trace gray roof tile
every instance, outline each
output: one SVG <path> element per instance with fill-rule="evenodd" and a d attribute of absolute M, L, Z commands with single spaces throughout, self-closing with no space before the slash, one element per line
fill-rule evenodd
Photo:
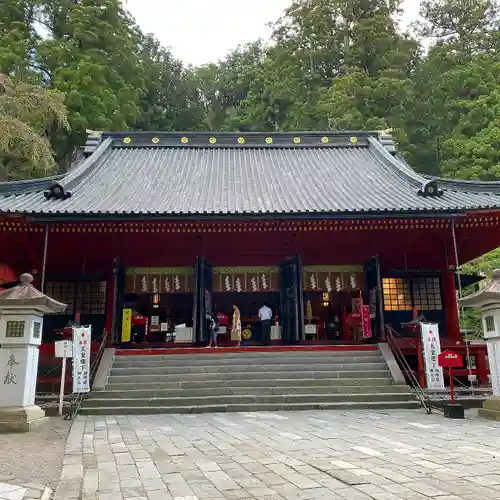
<path fill-rule="evenodd" d="M 53 215 L 157 215 L 168 216 L 285 214 L 310 215 L 382 213 L 439 213 L 480 209 L 500 208 L 500 188 L 498 183 L 466 183 L 458 181 L 437 181 L 443 193 L 439 196 L 422 196 L 418 193 L 429 180 L 417 174 L 387 151 L 373 134 L 358 144 L 340 143 L 326 147 L 305 141 L 298 147 L 246 145 L 210 147 L 206 145 L 152 145 L 143 140 L 142 145 L 126 145 L 114 136 L 105 134 L 93 154 L 63 177 L 27 183 L 0 183 L 0 212 L 7 213 Z M 45 198 L 44 189 L 56 183 L 72 195 L 64 199 Z"/>

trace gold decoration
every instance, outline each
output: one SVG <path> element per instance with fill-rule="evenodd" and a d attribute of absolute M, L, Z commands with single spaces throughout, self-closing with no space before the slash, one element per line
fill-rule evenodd
<path fill-rule="evenodd" d="M 132 143 L 131 142 L 131 138 L 130 137 L 126 137 L 123 139 L 123 143 L 128 144 Z"/>
<path fill-rule="evenodd" d="M 154 137 L 153 139 L 152 137 L 152 141 L 154 144 L 158 144 L 160 141 L 160 139 L 158 137 Z"/>
<path fill-rule="evenodd" d="M 356 137 L 350 137 L 350 141 L 352 144 L 356 144 L 358 142 L 358 138 Z"/>
<path fill-rule="evenodd" d="M 210 137 L 209 141 L 211 145 L 212 144 L 216 144 L 217 140 L 216 137 Z"/>
<path fill-rule="evenodd" d="M 294 137 L 293 140 L 294 144 L 300 144 L 301 142 L 301 138 L 299 137 Z"/>
<path fill-rule="evenodd" d="M 189 140 L 188 138 L 184 136 L 184 137 L 181 138 L 181 142 L 182 144 L 186 144 L 190 141 Z"/>
<path fill-rule="evenodd" d="M 273 138 L 271 137 L 266 137 L 265 142 L 268 144 L 272 144 L 273 142 Z"/>
<path fill-rule="evenodd" d="M 325 144 L 329 143 L 329 138 L 327 137 L 322 137 L 321 141 L 324 145 Z"/>
<path fill-rule="evenodd" d="M 240 144 L 244 144 L 245 142 L 245 138 L 243 137 L 238 137 L 237 142 Z"/>
<path fill-rule="evenodd" d="M 247 328 L 248 329 L 243 330 L 242 334 L 242 338 L 245 340 L 249 340 L 252 336 L 252 334 L 251 330 Z"/>

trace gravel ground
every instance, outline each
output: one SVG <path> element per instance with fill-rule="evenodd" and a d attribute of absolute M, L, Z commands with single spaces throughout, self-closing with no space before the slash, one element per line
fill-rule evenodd
<path fill-rule="evenodd" d="M 66 439 L 70 428 L 70 422 L 55 417 L 47 419 L 49 421 L 34 432 L 18 434 L 0 434 L 0 482 L 22 485 L 37 484 L 48 486 L 54 490 L 59 482 Z"/>

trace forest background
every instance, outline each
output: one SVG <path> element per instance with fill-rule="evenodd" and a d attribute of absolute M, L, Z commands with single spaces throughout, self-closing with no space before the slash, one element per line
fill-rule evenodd
<path fill-rule="evenodd" d="M 270 42 L 257 41 L 237 48 L 224 59 L 201 67 L 184 67 L 152 34 L 144 34 L 119 0 L 0 0 L 0 181 L 43 176 L 66 171 L 78 158 L 88 130 L 200 130 L 223 131 L 357 130 L 391 130 L 403 154 L 414 169 L 426 174 L 465 179 L 500 180 L 500 0 L 422 0 L 420 18 L 406 33 L 397 22 L 402 3 L 398 0 L 296 0 L 274 24 Z M 495 251 L 467 266 L 463 270 L 488 273 L 500 264 L 500 251 Z"/>

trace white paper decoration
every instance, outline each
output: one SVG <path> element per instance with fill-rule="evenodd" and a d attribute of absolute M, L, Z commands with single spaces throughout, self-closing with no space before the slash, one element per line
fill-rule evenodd
<path fill-rule="evenodd" d="M 311 274 L 309 279 L 310 285 L 313 290 L 317 288 L 317 283 L 316 278 L 314 274 Z"/>
<path fill-rule="evenodd" d="M 353 273 L 350 277 L 350 284 L 352 289 L 356 289 L 357 288 L 356 279 L 355 275 Z"/>
<path fill-rule="evenodd" d="M 257 279 L 254 277 L 252 277 L 250 281 L 251 281 L 252 291 L 256 292 L 257 290 L 258 292 L 258 286 Z"/>
<path fill-rule="evenodd" d="M 268 288 L 267 279 L 265 274 L 262 274 L 261 277 L 261 284 L 263 289 L 266 290 Z"/>

